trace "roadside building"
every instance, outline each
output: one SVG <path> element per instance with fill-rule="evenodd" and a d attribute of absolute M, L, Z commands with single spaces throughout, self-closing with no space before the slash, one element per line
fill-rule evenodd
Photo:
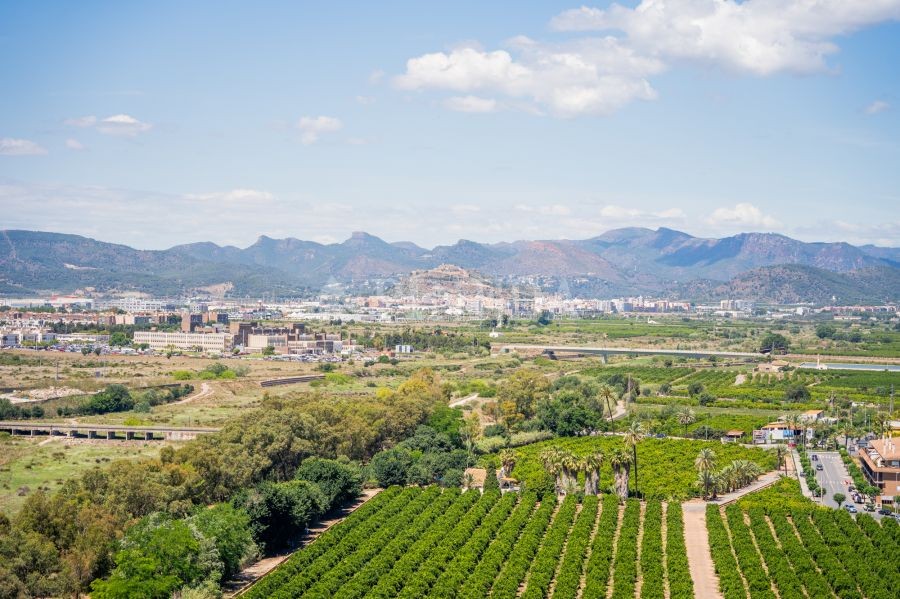
<path fill-rule="evenodd" d="M 232 335 L 225 333 L 198 333 L 176 332 L 136 331 L 134 335 L 134 341 L 135 345 L 146 344 L 154 351 L 173 349 L 192 351 L 215 352 L 228 352 L 231 348 Z"/>
<path fill-rule="evenodd" d="M 867 448 L 859 450 L 858 454 L 862 471 L 869 484 L 880 489 L 881 493 L 880 500 L 881 504 L 894 504 L 896 495 L 900 494 L 900 449 L 895 441 L 891 437 L 870 441 Z"/>

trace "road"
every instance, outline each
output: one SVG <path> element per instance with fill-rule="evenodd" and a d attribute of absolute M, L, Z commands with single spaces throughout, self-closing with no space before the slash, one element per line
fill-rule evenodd
<path fill-rule="evenodd" d="M 849 490 L 852 480 L 838 452 L 809 451 L 810 459 L 816 454 L 820 460 L 810 462 L 813 468 L 816 468 L 816 464 L 822 464 L 824 470 L 820 471 L 816 470 L 816 477 L 819 485 L 826 490 L 826 494 L 820 501 L 829 507 L 837 509 L 839 505 L 832 499 L 835 493 L 843 493 L 846 497 L 844 504 L 851 503 L 862 513 L 864 504 L 854 504 Z M 875 512 L 869 514 L 878 519 L 883 517 Z"/>

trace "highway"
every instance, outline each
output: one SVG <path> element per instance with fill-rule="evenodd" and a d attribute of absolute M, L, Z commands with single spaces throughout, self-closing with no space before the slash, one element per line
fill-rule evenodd
<path fill-rule="evenodd" d="M 516 344 L 497 345 L 497 352 L 504 353 L 515 351 L 533 352 L 538 351 L 544 352 L 607 355 L 667 355 L 698 358 L 714 356 L 728 358 L 760 359 L 764 354 L 747 352 L 736 352 L 709 350 L 685 350 L 654 348 L 606 347 L 570 346 L 537 345 Z"/>

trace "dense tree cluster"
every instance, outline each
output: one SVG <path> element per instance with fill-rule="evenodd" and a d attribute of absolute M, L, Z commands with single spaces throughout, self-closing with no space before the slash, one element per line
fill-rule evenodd
<path fill-rule="evenodd" d="M 370 397 L 334 398 L 315 393 L 263 399 L 260 409 L 250 411 L 227 424 L 219 433 L 203 436 L 178 448 L 164 447 L 158 459 L 118 461 L 105 468 L 98 467 L 66 483 L 54 494 L 39 492 L 30 495 L 14 521 L 0 521 L 0 578 L 3 593 L 15 596 L 61 596 L 84 591 L 95 579 L 94 597 L 168 597 L 176 590 L 213 587 L 259 549 L 270 550 L 295 542 L 309 522 L 360 492 L 363 477 L 353 460 L 367 460 L 381 449 L 393 447 L 414 433 L 444 400 L 440 380 L 431 370 L 421 370 L 394 390 L 379 390 Z M 426 433 L 426 437 L 441 435 L 440 443 L 452 447 L 451 434 L 456 423 L 445 414 L 436 423 L 445 422 L 447 432 Z M 101 400 L 112 406 L 128 401 L 125 394 L 114 388 Z M 414 435 L 410 451 L 421 452 L 414 444 L 431 442 Z"/>

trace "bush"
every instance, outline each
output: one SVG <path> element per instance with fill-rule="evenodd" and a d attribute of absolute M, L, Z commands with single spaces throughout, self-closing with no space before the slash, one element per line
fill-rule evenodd
<path fill-rule="evenodd" d="M 393 448 L 393 449 L 382 451 L 375 455 L 370 463 L 370 467 L 376 480 L 381 487 L 388 487 L 394 485 L 402 485 L 406 484 L 409 471 L 414 462 L 414 460 L 409 450 L 402 448 Z"/>
<path fill-rule="evenodd" d="M 295 478 L 299 480 L 304 480 L 317 484 L 326 498 L 327 510 L 344 504 L 356 498 L 362 490 L 362 478 L 359 468 L 351 464 L 342 463 L 336 460 L 321 458 L 306 458 L 298 469 Z"/>

